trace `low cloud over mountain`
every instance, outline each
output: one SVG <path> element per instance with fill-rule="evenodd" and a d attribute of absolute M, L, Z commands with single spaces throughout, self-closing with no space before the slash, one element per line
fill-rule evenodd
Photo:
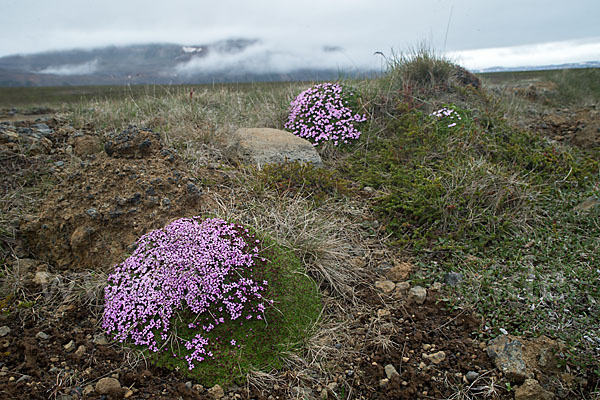
<path fill-rule="evenodd" d="M 200 45 L 154 44 L 102 48 L 87 50 L 73 50 L 9 56 L 0 58 L 0 86 L 82 85 L 161 83 L 200 83 L 263 80 L 335 79 L 341 74 L 366 74 L 374 72 L 368 68 L 354 65 L 345 58 L 342 48 L 330 45 L 305 49 L 278 47 L 252 39 L 233 39 Z"/>

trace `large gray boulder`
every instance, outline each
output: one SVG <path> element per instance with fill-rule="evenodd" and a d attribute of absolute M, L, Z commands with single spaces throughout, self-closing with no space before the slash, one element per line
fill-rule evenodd
<path fill-rule="evenodd" d="M 268 128 L 241 128 L 234 133 L 228 145 L 228 149 L 233 157 L 238 159 L 243 162 L 258 165 L 259 167 L 267 164 L 291 162 L 297 161 L 303 163 L 311 163 L 317 166 L 322 166 L 322 160 L 311 143 L 286 131 Z"/>

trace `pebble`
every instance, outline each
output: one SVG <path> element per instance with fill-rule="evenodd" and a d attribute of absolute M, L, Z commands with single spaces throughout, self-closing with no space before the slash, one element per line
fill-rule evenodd
<path fill-rule="evenodd" d="M 78 357 L 83 357 L 86 351 L 86 347 L 84 345 L 80 345 L 75 352 L 74 355 Z"/>
<path fill-rule="evenodd" d="M 36 334 L 36 337 L 41 340 L 45 340 L 49 339 L 50 336 L 44 332 L 42 331 L 41 331 Z"/>
<path fill-rule="evenodd" d="M 107 345 L 109 342 L 104 334 L 99 334 L 95 336 L 93 340 L 93 343 L 97 345 Z"/>
<path fill-rule="evenodd" d="M 135 393 L 130 389 L 129 388 L 125 394 L 124 393 L 124 398 L 128 398 L 132 396 Z"/>
<path fill-rule="evenodd" d="M 409 300 L 413 301 L 417 304 L 422 304 L 424 303 L 426 299 L 427 293 L 426 289 L 420 286 L 415 286 L 409 290 Z"/>
<path fill-rule="evenodd" d="M 194 384 L 192 387 L 192 389 L 200 393 L 202 393 L 204 391 L 204 387 L 200 384 Z"/>
<path fill-rule="evenodd" d="M 186 383 L 185 381 L 185 386 L 189 389 L 193 388 L 192 387 L 192 381 L 187 381 Z"/>
<path fill-rule="evenodd" d="M 94 387 L 92 385 L 88 385 L 83 388 L 83 394 L 84 396 L 88 396 L 92 393 L 94 392 Z"/>
<path fill-rule="evenodd" d="M 385 293 L 390 293 L 394 290 L 396 285 L 393 281 L 385 280 L 383 281 L 376 281 L 375 283 L 375 287 L 381 290 Z"/>
<path fill-rule="evenodd" d="M 34 279 L 33 277 L 33 282 L 39 285 L 47 284 L 49 281 L 50 275 L 48 272 L 44 271 L 40 271 L 36 273 Z"/>
<path fill-rule="evenodd" d="M 480 376 L 479 373 L 478 373 L 474 371 L 468 371 L 466 375 L 466 380 L 470 383 L 472 383 Z"/>
<path fill-rule="evenodd" d="M 384 388 L 387 387 L 388 383 L 389 383 L 389 379 L 385 378 L 384 378 L 380 380 L 379 383 L 380 388 Z"/>
<path fill-rule="evenodd" d="M 394 376 L 399 375 L 397 371 L 393 365 L 391 364 L 389 364 L 384 367 L 384 370 L 387 378 L 390 379 Z"/>
<path fill-rule="evenodd" d="M 75 348 L 75 342 L 72 340 L 66 344 L 62 347 L 68 352 L 70 352 L 74 350 Z"/>
<path fill-rule="evenodd" d="M 97 382 L 95 388 L 96 392 L 100 394 L 108 394 L 116 392 L 120 390 L 121 386 L 118 380 L 114 378 L 110 377 L 104 377 Z"/>
<path fill-rule="evenodd" d="M 444 283 L 445 283 L 450 286 L 455 287 L 460 285 L 463 280 L 463 273 L 450 272 L 445 275 L 444 279 Z"/>
<path fill-rule="evenodd" d="M 391 312 L 389 310 L 385 309 L 380 309 L 378 310 L 377 311 L 377 316 L 380 318 L 384 318 L 391 315 Z"/>
<path fill-rule="evenodd" d="M 3 337 L 9 334 L 11 330 L 8 326 L 1 326 L 0 329 L 0 337 Z"/>
<path fill-rule="evenodd" d="M 223 389 L 219 384 L 215 385 L 209 389 L 208 390 L 208 395 L 213 399 L 218 400 L 224 397 L 224 391 Z"/>
<path fill-rule="evenodd" d="M 423 358 L 427 358 L 428 359 L 434 364 L 439 364 L 446 359 L 446 355 L 444 351 L 438 351 L 438 352 L 428 355 L 423 355 Z"/>

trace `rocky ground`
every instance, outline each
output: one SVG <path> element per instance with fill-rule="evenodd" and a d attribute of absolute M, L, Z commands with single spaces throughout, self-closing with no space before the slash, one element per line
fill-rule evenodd
<path fill-rule="evenodd" d="M 155 368 L 137 353 L 109 340 L 100 328 L 102 283 L 111 267 L 122 259 L 140 235 L 180 216 L 198 215 L 212 208 L 213 194 L 230 184 L 228 172 L 216 165 L 200 167 L 191 172 L 175 150 L 165 147 L 158 133 L 134 127 L 104 138 L 90 127 L 77 130 L 59 117 L 0 122 L 0 149 L 3 195 L 8 195 L 11 174 L 16 174 L 23 163 L 35 166 L 57 185 L 42 198 L 35 210 L 10 222 L 18 234 L 7 267 L 17 276 L 12 282 L 18 294 L 0 299 L 0 391 L 2 398 L 55 399 L 179 399 L 294 399 L 436 399 L 505 398 L 528 399 L 572 398 L 573 394 L 593 390 L 593 383 L 574 376 L 567 369 L 558 368 L 554 354 L 561 351 L 561 345 L 547 338 L 517 338 L 507 335 L 486 343 L 484 321 L 466 310 L 450 308 L 444 300 L 444 288 L 460 284 L 461 274 L 450 274 L 444 281 L 427 288 L 410 284 L 409 275 L 414 266 L 379 249 L 354 261 L 364 269 L 369 283 L 359 286 L 355 303 L 326 297 L 324 319 L 332 324 L 325 324 L 314 340 L 325 356 L 315 356 L 308 370 L 296 370 L 292 359 L 289 369 L 273 375 L 257 375 L 243 387 L 206 387 L 183 378 L 176 372 Z M 562 139 L 598 142 L 598 127 L 585 118 L 598 111 L 590 109 L 550 115 L 531 123 Z M 327 331 L 339 318 L 344 329 Z"/>

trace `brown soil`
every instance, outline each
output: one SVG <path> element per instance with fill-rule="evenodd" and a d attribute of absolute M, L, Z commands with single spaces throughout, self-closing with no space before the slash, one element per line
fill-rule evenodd
<path fill-rule="evenodd" d="M 600 110 L 590 107 L 572 111 L 565 109 L 558 109 L 549 114 L 542 116 L 539 120 L 532 124 L 533 128 L 537 129 L 554 140 L 567 142 L 583 148 L 598 148 L 600 145 Z"/>
<path fill-rule="evenodd" d="M 8 326 L 11 332 L 0 338 L 0 397 L 38 399 L 118 398 L 147 399 L 211 399 L 204 387 L 189 388 L 179 374 L 154 367 L 117 343 L 100 344 L 95 338 L 103 332 L 100 326 L 101 297 L 73 298 L 69 286 L 51 279 L 53 274 L 82 273 L 86 271 L 106 271 L 123 259 L 137 238 L 150 230 L 163 226 L 171 219 L 199 214 L 211 199 L 204 192 L 217 190 L 227 178 L 217 170 L 206 168 L 196 169 L 193 175 L 173 149 L 165 149 L 158 134 L 134 127 L 103 140 L 92 128 L 76 130 L 58 118 L 43 121 L 54 133 L 46 137 L 37 137 L 31 127 L 40 121 L 27 121 L 0 126 L 0 154 L 24 153 L 50 164 L 50 175 L 58 184 L 43 200 L 37 213 L 21 217 L 19 236 L 30 260 L 20 294 L 33 301 L 24 303 L 10 297 L 0 300 L 0 326 Z M 479 341 L 480 321 L 468 311 L 447 309 L 436 290 L 430 290 L 424 305 L 411 304 L 404 298 L 382 295 L 370 285 L 358 288 L 360 307 L 350 305 L 341 316 L 339 307 L 326 311 L 328 318 L 344 318 L 351 321 L 347 340 L 340 341 L 314 371 L 304 372 L 309 376 L 321 376 L 305 383 L 294 370 L 283 373 L 278 383 L 259 388 L 253 386 L 226 388 L 226 398 L 288 399 L 297 387 L 309 387 L 301 394 L 306 398 L 327 398 L 361 399 L 439 399 L 463 394 L 498 399 L 513 397 L 506 389 L 506 382 L 484 351 L 485 345 Z M 107 396 L 93 392 L 84 395 L 100 378 L 116 377 L 124 388 Z M 398 280 L 406 278 L 413 267 L 407 262 L 394 266 Z M 49 271 L 51 281 L 43 284 L 33 284 L 34 273 Z M 391 363 L 399 373 L 387 381 L 384 367 Z M 436 365 L 429 356 L 443 351 L 444 359 Z M 469 371 L 477 372 L 479 377 L 473 384 L 465 379 Z M 39 338 L 40 332 L 50 335 L 47 339 Z M 367 271 L 375 280 L 376 271 Z"/>
<path fill-rule="evenodd" d="M 92 135 L 77 135 L 50 123 L 61 134 L 52 136 L 54 156 L 63 163 L 53 167 L 53 176 L 57 181 L 56 188 L 46 197 L 37 215 L 27 215 L 22 218 L 21 231 L 33 256 L 51 265 L 56 269 L 67 269 L 77 271 L 96 269 L 106 270 L 122 260 L 124 255 L 132 250 L 131 246 L 144 233 L 163 226 L 170 220 L 178 217 L 195 215 L 202 200 L 202 192 L 196 179 L 189 175 L 185 165 L 173 151 L 163 147 L 159 136 L 152 132 L 132 127 L 107 141 L 103 149 L 99 137 Z"/>

